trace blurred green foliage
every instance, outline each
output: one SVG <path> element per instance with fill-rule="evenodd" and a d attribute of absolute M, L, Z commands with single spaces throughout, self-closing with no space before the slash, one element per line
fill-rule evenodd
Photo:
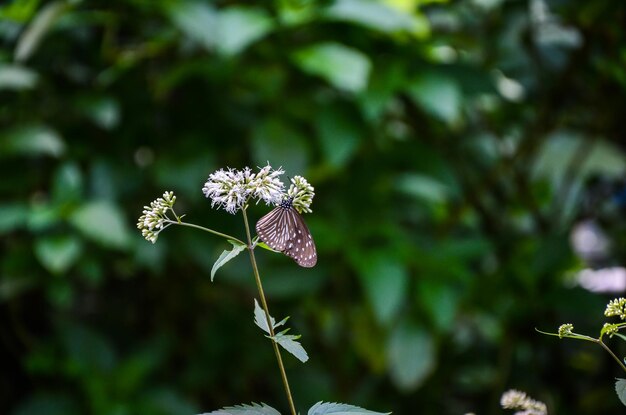
<path fill-rule="evenodd" d="M 0 5 L 0 350 L 3 362 L 0 378 L 0 412 L 15 415 L 63 415 L 190 414 L 244 402 L 261 401 L 282 409 L 286 406 L 270 344 L 252 323 L 254 288 L 250 267 L 243 256 L 223 267 L 211 284 L 210 269 L 226 243 L 187 229 L 169 229 L 151 246 L 132 228 L 144 205 L 170 189 L 177 193 L 179 210 L 191 221 L 239 236 L 243 231 L 241 218 L 211 210 L 200 190 L 209 173 L 220 167 L 282 165 L 290 176 L 302 174 L 317 188 L 312 213 L 305 217 L 317 242 L 319 262 L 312 270 L 299 269 L 287 258 L 261 251 L 259 260 L 273 314 L 289 316 L 311 358 L 305 365 L 287 356 L 288 371 L 297 404 L 303 410 L 319 400 L 347 402 L 374 410 L 429 414 L 497 414 L 499 395 L 508 388 L 519 388 L 547 403 L 552 413 L 607 414 L 624 412 L 612 388 L 618 369 L 602 351 L 538 335 L 533 328 L 552 330 L 565 321 L 596 329 L 608 297 L 567 285 L 568 276 L 585 265 L 569 248 L 571 227 L 583 218 L 597 220 L 615 241 L 612 262 L 624 261 L 624 201 L 611 196 L 622 185 L 626 167 L 623 115 L 626 104 L 626 2 L 603 0 L 439 0 L 276 0 L 267 2 L 134 0 L 13 0 Z M 268 210 L 260 205 L 251 210 L 255 221 Z"/>

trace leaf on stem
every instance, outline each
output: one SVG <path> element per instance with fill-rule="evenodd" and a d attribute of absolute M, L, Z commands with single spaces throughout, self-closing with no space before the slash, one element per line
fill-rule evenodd
<path fill-rule="evenodd" d="M 355 406 L 346 404 L 338 403 L 325 403 L 320 401 L 310 408 L 307 415 L 331 415 L 329 414 L 340 415 L 347 414 L 347 413 L 355 415 L 387 415 L 392 412 L 382 413 L 368 410 Z"/>
<path fill-rule="evenodd" d="M 301 337 L 300 335 L 290 335 L 286 334 L 287 330 L 283 332 L 279 333 L 272 337 L 268 336 L 277 343 L 303 363 L 305 363 L 309 358 L 307 353 L 303 347 L 300 343 L 295 340 Z"/>
<path fill-rule="evenodd" d="M 271 333 L 267 324 L 267 321 L 265 311 L 261 308 L 256 299 L 255 298 L 255 303 L 254 316 L 255 324 L 268 334 L 272 334 Z M 287 321 L 289 317 L 284 318 L 283 320 L 278 323 L 275 323 L 275 319 L 271 316 L 269 316 L 270 321 L 274 329 L 282 325 Z"/>
<path fill-rule="evenodd" d="M 227 240 L 233 245 L 233 250 L 227 250 L 223 251 L 214 264 L 211 271 L 211 281 L 213 281 L 216 271 L 229 261 L 238 255 L 242 251 L 247 247 L 247 246 L 231 240 Z"/>
<path fill-rule="evenodd" d="M 274 341 L 294 356 L 303 363 L 308 360 L 308 355 L 302 345 L 297 340 L 302 336 L 296 335 L 290 335 L 286 334 L 289 329 L 285 330 L 282 332 L 272 336 L 268 326 L 265 311 L 261 308 L 256 299 L 255 298 L 254 321 L 257 326 L 267 333 L 268 337 Z M 276 324 L 274 317 L 268 316 L 273 329 L 285 324 L 289 317 L 287 317 Z"/>
<path fill-rule="evenodd" d="M 622 403 L 626 406 L 626 379 L 620 379 L 618 378 L 615 385 L 615 389 L 618 396 L 618 397 Z"/>
<path fill-rule="evenodd" d="M 201 414 L 199 415 L 280 415 L 280 413 L 275 409 L 263 403 L 260 404 L 254 403 L 251 405 L 239 405 L 230 407 L 226 407 L 218 410 L 207 413 Z"/>

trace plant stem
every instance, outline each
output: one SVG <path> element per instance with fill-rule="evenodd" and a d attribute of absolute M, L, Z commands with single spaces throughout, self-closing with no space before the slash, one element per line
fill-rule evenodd
<path fill-rule="evenodd" d="M 262 306 L 264 310 L 267 323 L 271 337 L 276 336 L 272 325 L 269 310 L 262 285 L 262 284 L 255 258 L 253 245 L 245 207 L 242 209 L 246 233 L 248 243 L 247 248 L 249 253 L 255 279 L 261 301 Z M 296 415 L 296 411 L 292 395 L 290 389 L 286 373 L 278 344 L 272 338 L 272 343 L 277 360 L 292 415 Z"/>
<path fill-rule="evenodd" d="M 171 221 L 170 219 L 169 223 L 185 226 L 194 228 L 202 230 L 222 237 L 239 243 L 242 245 L 247 245 L 247 244 L 237 238 L 234 237 L 217 231 L 197 225 L 190 223 L 186 223 L 179 220 L 178 222 L 176 221 Z"/>
<path fill-rule="evenodd" d="M 626 372 L 626 367 L 624 364 L 612 351 L 601 339 L 593 339 L 593 341 L 601 345 L 617 362 L 624 371 Z"/>

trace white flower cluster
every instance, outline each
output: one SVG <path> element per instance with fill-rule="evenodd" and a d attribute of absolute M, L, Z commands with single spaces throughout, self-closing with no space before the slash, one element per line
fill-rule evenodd
<path fill-rule="evenodd" d="M 140 217 L 137 224 L 137 228 L 141 230 L 143 237 L 150 242 L 155 243 L 157 239 L 159 232 L 164 229 L 166 221 L 170 219 L 166 216 L 167 211 L 172 208 L 176 200 L 176 197 L 172 191 L 168 192 L 166 191 L 163 196 L 150 203 L 150 206 L 144 206 L 143 214 Z"/>
<path fill-rule="evenodd" d="M 514 414 L 517 415 L 546 415 L 548 414 L 546 405 L 543 402 L 537 401 L 531 398 L 524 392 L 512 389 L 503 394 L 500 401 L 501 405 L 504 409 L 511 409 L 520 410 Z"/>
<path fill-rule="evenodd" d="M 202 189 L 205 196 L 211 199 L 211 206 L 224 209 L 229 213 L 234 214 L 248 203 L 249 199 L 254 199 L 258 202 L 262 200 L 269 205 L 279 205 L 286 197 L 291 197 L 295 208 L 300 212 L 311 212 L 310 207 L 314 194 L 313 188 L 304 178 L 297 176 L 293 179 L 290 189 L 285 194 L 285 186 L 279 177 L 285 173 L 282 168 L 274 170 L 269 164 L 254 174 L 248 166 L 241 170 L 229 168 L 227 170 L 221 169 L 211 174 Z"/>
<path fill-rule="evenodd" d="M 296 176 L 291 179 L 291 184 L 287 194 L 292 199 L 292 203 L 295 209 L 300 213 L 308 213 L 312 212 L 310 206 L 315 195 L 313 186 L 310 185 L 306 179 L 300 176 Z"/>

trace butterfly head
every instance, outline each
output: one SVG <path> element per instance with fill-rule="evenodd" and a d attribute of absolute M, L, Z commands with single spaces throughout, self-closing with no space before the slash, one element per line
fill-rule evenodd
<path fill-rule="evenodd" d="M 284 209 L 288 209 L 292 207 L 293 205 L 293 199 L 295 199 L 291 196 L 282 200 L 282 201 L 279 206 Z"/>

